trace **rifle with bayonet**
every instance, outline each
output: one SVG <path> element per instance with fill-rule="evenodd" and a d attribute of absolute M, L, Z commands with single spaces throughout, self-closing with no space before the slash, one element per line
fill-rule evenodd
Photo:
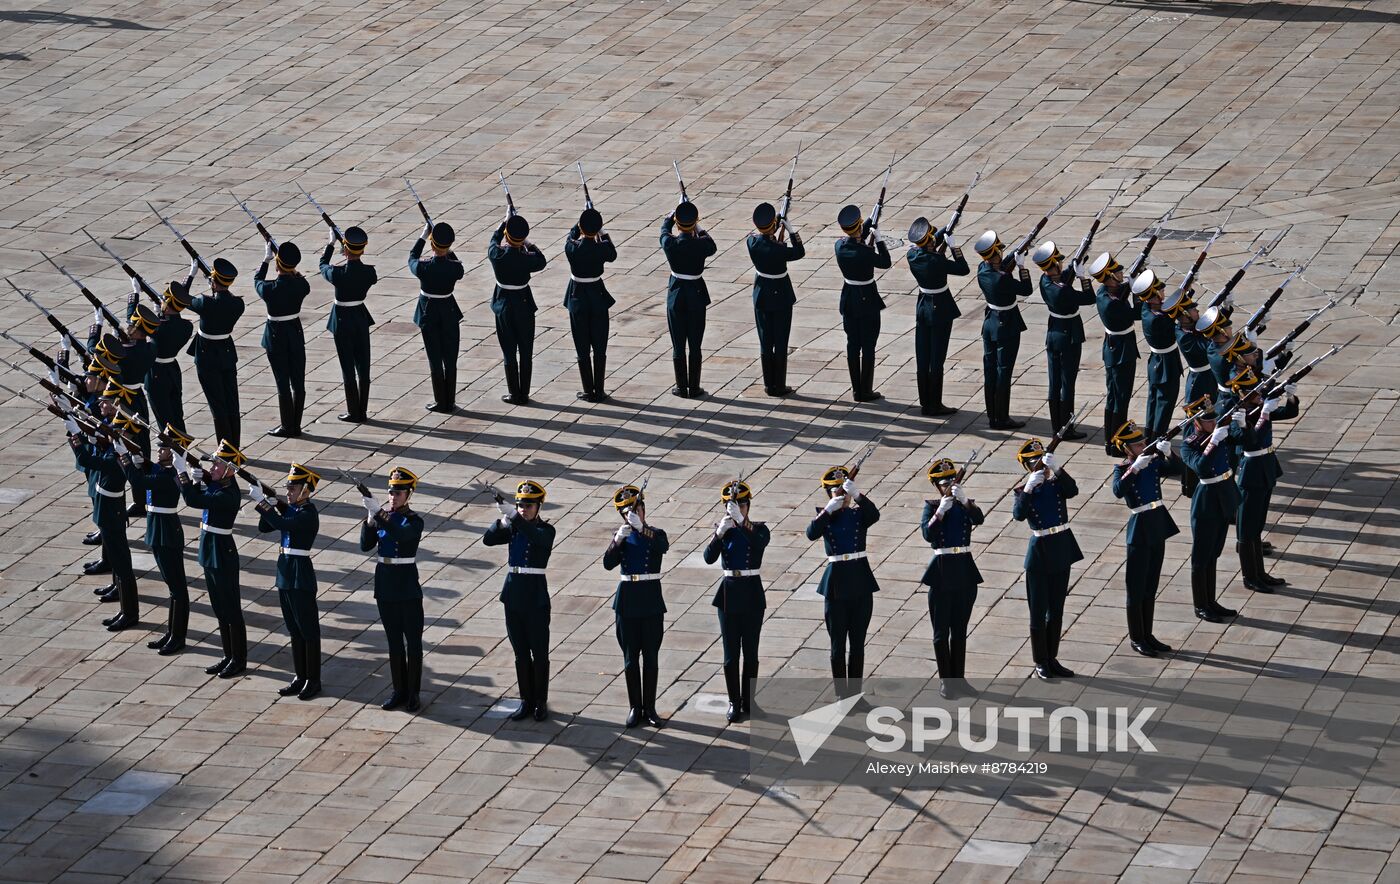
<path fill-rule="evenodd" d="M 1244 331 L 1256 334 L 1264 330 L 1268 315 L 1275 304 L 1280 299 L 1287 284 L 1293 277 L 1300 274 L 1305 269 L 1306 265 L 1298 269 L 1263 302 L 1249 317 L 1243 327 Z"/>
<path fill-rule="evenodd" d="M 1170 218 L 1174 212 L 1174 208 L 1168 210 L 1153 226 L 1146 243 L 1133 265 L 1129 268 L 1124 281 L 1130 285 L 1132 279 L 1146 269 L 1150 254 L 1158 240 L 1163 226 Z"/>
<path fill-rule="evenodd" d="M 575 163 L 581 180 L 583 191 L 585 209 L 592 210 L 594 207 L 589 191 L 586 178 L 582 166 L 581 161 Z"/>
<path fill-rule="evenodd" d="M 1264 354 L 1266 358 L 1275 359 L 1289 348 L 1289 345 L 1308 329 L 1314 320 L 1323 313 L 1335 307 L 1339 302 L 1335 299 L 1330 299 L 1328 303 L 1313 312 L 1291 331 L 1268 349 Z"/>
<path fill-rule="evenodd" d="M 51 325 L 63 338 L 67 345 L 79 353 L 84 363 L 88 362 L 91 357 L 88 351 L 80 344 L 78 340 L 66 326 L 33 298 L 30 294 L 20 289 L 10 280 L 6 280 L 20 296 L 40 311 Z"/>
<path fill-rule="evenodd" d="M 259 218 L 251 211 L 247 205 L 234 194 L 230 193 L 242 210 L 254 224 L 257 231 L 263 237 L 265 241 L 273 250 L 277 249 L 279 244 L 271 235 Z"/>
<path fill-rule="evenodd" d="M 1203 247 L 1191 267 L 1183 277 L 1177 289 L 1183 296 L 1190 291 L 1195 279 L 1206 260 L 1209 249 L 1223 232 L 1223 226 L 1216 228 L 1215 232 Z"/>
<path fill-rule="evenodd" d="M 952 235 L 960 221 L 973 189 L 979 183 L 982 172 L 979 169 L 961 198 L 947 225 L 937 233 L 934 248 L 937 253 L 941 254 L 946 250 L 948 237 Z"/>
<path fill-rule="evenodd" d="M 244 468 L 214 454 L 209 454 L 191 445 L 182 445 L 163 429 L 156 427 L 140 416 L 117 406 L 117 412 L 130 421 L 142 427 L 153 437 L 159 440 L 164 446 L 195 460 L 222 463 L 236 475 L 250 484 L 257 484 L 263 491 L 266 498 L 276 506 L 283 506 L 283 501 L 277 497 L 275 488 L 260 480 Z"/>
<path fill-rule="evenodd" d="M 316 201 L 312 195 L 301 186 L 298 181 L 296 185 L 316 211 L 319 213 L 323 221 L 335 235 L 337 239 L 343 241 L 343 236 L 340 229 L 331 218 L 324 208 Z"/>
<path fill-rule="evenodd" d="M 1086 258 L 1095 236 L 1100 226 L 1103 216 L 1121 191 L 1122 184 L 1115 190 L 1108 200 L 1094 218 L 1088 231 L 1070 259 L 1068 266 L 1072 267 L 1082 264 Z"/>
<path fill-rule="evenodd" d="M 36 404 L 63 420 L 71 419 L 80 427 L 80 432 L 91 437 L 101 435 L 111 439 L 120 439 L 125 447 L 135 450 L 140 446 L 129 437 L 104 422 L 85 412 L 71 406 L 66 410 L 54 401 L 45 402 L 26 392 L 0 384 L 0 388 Z M 40 383 L 47 391 L 53 385 L 45 379 Z M 70 394 L 60 391 L 65 396 L 72 398 Z"/>
<path fill-rule="evenodd" d="M 1035 239 L 1048 223 L 1051 218 L 1069 201 L 1072 194 L 1061 198 L 1058 203 L 1047 212 L 1015 247 L 1008 252 L 1003 260 L 1001 270 L 1009 274 L 1015 266 L 1017 256 L 1023 254 L 1029 250 Z"/>
<path fill-rule="evenodd" d="M 877 201 L 869 217 L 869 233 L 867 237 L 867 244 L 876 248 L 879 238 L 878 227 L 886 197 L 888 181 L 891 173 L 894 159 L 892 155 L 891 160 L 883 177 L 881 188 Z"/>
<path fill-rule="evenodd" d="M 423 201 L 409 179 L 404 177 L 404 181 L 407 188 L 411 194 L 425 221 L 431 227 L 434 222 Z"/>
<path fill-rule="evenodd" d="M 870 442 L 854 460 L 848 472 L 848 477 L 854 479 L 858 474 L 864 462 L 874 453 L 880 442 L 879 437 Z"/>
<path fill-rule="evenodd" d="M 206 279 L 213 277 L 209 266 L 181 232 L 148 201 L 147 205 L 160 220 L 171 232 L 175 237 L 177 241 L 184 249 Z"/>
<path fill-rule="evenodd" d="M 102 251 L 114 260 L 133 282 L 160 308 L 161 298 L 139 273 L 134 270 L 128 263 L 84 229 L 83 233 Z"/>
<path fill-rule="evenodd" d="M 66 377 L 66 382 L 74 384 L 80 384 L 83 376 L 71 370 L 63 361 L 49 356 L 34 346 L 15 337 L 6 332 L 0 331 L 0 338 L 7 340 L 24 350 L 35 359 L 49 369 L 52 376 Z"/>
<path fill-rule="evenodd" d="M 1287 232 L 1286 228 L 1255 252 L 1234 274 L 1222 289 L 1214 295 L 1206 307 L 1220 307 L 1227 301 L 1235 288 L 1243 278 L 1246 272 L 1255 260 L 1268 254 L 1278 243 Z M 1282 286 L 1278 291 L 1282 292 Z"/>
<path fill-rule="evenodd" d="M 123 344 L 130 344 L 130 339 L 118 319 L 103 303 L 98 297 L 94 294 L 79 280 L 65 268 L 57 264 L 48 256 L 41 252 L 43 257 L 71 282 L 75 285 L 92 306 L 98 310 Z"/>
<path fill-rule="evenodd" d="M 678 182 L 680 193 L 680 203 L 689 202 L 687 191 L 679 166 L 678 161 L 673 161 L 673 168 Z"/>
<path fill-rule="evenodd" d="M 502 173 L 498 172 L 498 176 L 499 182 L 504 192 L 507 204 L 509 218 L 517 214 L 507 183 Z"/>
<path fill-rule="evenodd" d="M 1259 394 L 1261 412 L 1263 401 L 1272 397 L 1269 395 L 1280 389 L 1285 389 L 1303 379 L 1319 364 L 1329 358 L 1354 341 L 1356 336 L 1341 345 L 1334 345 L 1326 352 L 1316 357 L 1284 378 L 1279 377 L 1287 370 L 1281 368 L 1274 371 L 1249 390 L 1221 413 L 1217 419 L 1217 426 L 1222 426 L 1229 422 L 1235 413 L 1243 408 L 1247 416 L 1250 409 L 1246 404 L 1247 399 L 1255 393 Z M 1192 442 L 1198 447 L 1204 446 L 1203 453 L 1209 454 L 1216 446 L 1208 441 L 1208 437 L 1202 437 Z"/>
<path fill-rule="evenodd" d="M 777 237 L 779 242 L 783 242 L 786 234 L 786 227 L 782 224 L 787 220 L 791 205 L 797 162 L 800 155 L 801 144 L 799 140 L 790 171 L 785 194 L 782 200 L 780 209 L 778 213 L 778 219 L 780 226 Z"/>
<path fill-rule="evenodd" d="M 1050 440 L 1045 446 L 1044 454 L 1053 454 L 1063 440 L 1066 433 L 1080 422 L 1090 407 L 1086 405 L 1078 412 L 1072 416 L 1065 426 L 1055 431 Z M 1010 486 L 995 500 L 984 509 L 984 513 L 988 513 L 1010 494 L 1023 486 L 1024 482 L 1029 478 L 1030 472 L 1019 478 Z"/>

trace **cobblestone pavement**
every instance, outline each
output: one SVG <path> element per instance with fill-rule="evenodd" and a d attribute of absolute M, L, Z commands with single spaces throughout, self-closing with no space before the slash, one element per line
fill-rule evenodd
<path fill-rule="evenodd" d="M 142 629 L 108 636 L 81 565 L 90 510 L 58 424 L 18 397 L 0 404 L 0 879 L 327 880 L 934 880 L 1400 880 L 1400 803 L 1394 788 L 1292 788 L 1281 796 L 1206 786 L 1010 792 L 824 790 L 777 802 L 745 783 L 745 734 L 700 700 L 723 692 L 709 569 L 699 561 L 719 485 L 741 468 L 758 490 L 754 513 L 773 527 L 763 673 L 820 675 L 828 665 L 816 582 L 821 551 L 802 537 L 820 470 L 879 437 L 862 477 L 885 514 L 870 539 L 879 584 L 868 660 L 875 676 L 933 671 L 917 520 L 931 456 L 996 446 L 969 490 L 990 500 L 1010 483 L 1019 436 L 987 430 L 981 415 L 978 293 L 971 279 L 954 281 L 963 308 L 947 373 L 952 419 L 920 418 L 913 386 L 913 284 L 901 261 L 880 280 L 887 300 L 874 406 L 850 404 L 830 243 L 842 203 L 870 204 L 892 153 L 888 232 L 925 213 L 944 216 L 976 169 L 987 169 L 961 229 L 1022 231 L 1063 194 L 1077 193 L 1047 231 L 1072 245 L 1112 189 L 1123 186 L 1098 241 L 1117 250 L 1172 206 L 1182 231 L 1228 223 L 1203 276 L 1215 287 L 1263 240 L 1288 227 L 1288 236 L 1240 290 L 1248 307 L 1303 261 L 1310 267 L 1277 311 L 1283 321 L 1343 296 L 1314 342 L 1356 341 L 1303 385 L 1304 416 L 1282 430 L 1284 470 L 1269 534 L 1286 587 L 1265 597 L 1242 590 L 1232 554 L 1220 561 L 1224 602 L 1243 612 L 1231 626 L 1203 624 L 1190 615 L 1185 535 L 1170 542 L 1156 631 L 1180 652 L 1158 661 L 1132 655 L 1123 634 L 1123 508 L 1104 483 L 1111 466 L 1098 437 L 1063 449 L 1084 491 L 1071 510 L 1087 560 L 1076 567 L 1061 657 L 1080 672 L 1136 677 L 1319 671 L 1397 677 L 1396 317 L 1400 194 L 1400 11 L 1382 0 L 967 2 L 501 2 L 489 4 L 94 2 L 0 9 L 0 271 L 80 326 L 89 311 L 38 254 L 46 250 L 116 303 L 127 284 L 79 230 L 111 242 L 152 280 L 183 276 L 184 258 L 143 202 L 166 210 L 205 254 L 232 258 L 246 294 L 261 247 L 231 193 L 312 257 L 325 232 L 293 184 L 305 184 L 342 224 L 364 224 L 383 282 L 375 291 L 373 422 L 342 425 L 338 367 L 321 317 L 331 292 L 317 280 L 309 304 L 308 436 L 275 440 L 276 398 L 251 309 L 237 332 L 250 468 L 270 478 L 291 459 L 368 474 L 402 462 L 422 473 L 428 707 L 417 717 L 377 709 L 389 680 L 364 557 L 355 548 L 359 502 L 345 485 L 324 486 L 319 550 L 327 691 L 311 703 L 277 698 L 291 661 L 272 583 L 275 549 L 245 514 L 237 531 L 253 660 L 244 678 L 206 678 L 213 621 L 197 578 L 190 652 L 164 659 L 147 650 Z M 555 715 L 547 725 L 504 722 L 515 679 L 498 602 L 504 555 L 478 545 L 492 511 L 478 483 L 542 479 L 560 536 L 551 565 Z M 668 729 L 622 731 L 624 692 L 600 554 L 613 527 L 609 491 L 649 473 L 652 520 L 672 534 L 661 704 Z M 762 396 L 743 240 L 754 203 L 779 197 L 797 142 L 803 143 L 794 215 L 813 253 L 792 269 L 798 292 L 791 371 L 801 394 L 783 402 Z M 406 253 L 421 225 L 401 175 L 456 229 L 465 263 L 461 414 L 429 415 Z M 671 398 L 657 222 L 674 203 L 673 158 L 716 239 L 703 402 Z M 564 308 L 562 241 L 582 202 L 573 163 L 582 159 L 618 247 L 609 404 L 581 404 Z M 503 213 L 499 169 L 552 264 L 538 279 L 537 404 L 508 407 L 490 312 L 486 238 Z M 1001 505 L 974 538 L 983 575 L 967 666 L 974 677 L 1025 676 L 1024 528 Z M 1045 438 L 1043 309 L 1031 305 L 1012 411 Z M 1097 421 L 1102 393 L 1098 323 L 1090 322 L 1078 397 Z M 0 328 L 52 344 L 47 325 L 5 285 Z M 163 588 L 138 544 L 144 621 L 161 622 Z M 211 431 L 191 366 L 185 388 L 194 431 Z M 1156 256 L 1180 269 L 1197 243 L 1163 242 Z M 1188 504 L 1171 492 L 1171 511 L 1184 527 Z"/>

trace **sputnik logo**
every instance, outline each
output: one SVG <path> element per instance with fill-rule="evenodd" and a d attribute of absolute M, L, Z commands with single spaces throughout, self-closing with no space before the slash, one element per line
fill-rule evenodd
<path fill-rule="evenodd" d="M 863 696 L 863 692 L 818 708 L 789 719 L 788 726 L 798 751 L 800 761 L 805 766 L 808 762 L 845 718 Z"/>

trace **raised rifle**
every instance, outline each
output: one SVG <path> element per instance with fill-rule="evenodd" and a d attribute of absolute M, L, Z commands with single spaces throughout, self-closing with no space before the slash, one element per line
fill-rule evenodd
<path fill-rule="evenodd" d="M 801 145 L 799 141 L 790 172 L 785 194 L 782 200 L 778 216 L 779 223 L 786 221 L 790 211 L 796 168 L 800 153 Z M 777 238 L 779 242 L 783 241 L 787 230 L 780 225 Z"/>
<path fill-rule="evenodd" d="M 259 218 L 251 211 L 247 205 L 234 194 L 230 193 L 242 210 L 254 224 L 257 231 L 264 238 L 265 242 L 275 250 L 278 248 L 278 243 L 271 235 Z"/>
<path fill-rule="evenodd" d="M 63 267 L 57 264 L 45 253 L 41 252 L 43 257 L 71 282 L 75 285 L 92 306 L 99 310 L 107 322 L 124 345 L 130 343 L 130 339 L 118 319 L 103 303 L 98 297 L 94 294 L 79 280 Z"/>
<path fill-rule="evenodd" d="M 893 156 L 883 177 L 881 188 L 877 201 L 869 217 L 870 231 L 867 239 L 870 246 L 875 247 L 879 239 L 878 227 L 886 197 L 888 181 L 891 173 L 894 160 Z"/>
<path fill-rule="evenodd" d="M 66 326 L 41 305 L 28 293 L 18 288 L 11 279 L 7 281 L 23 299 L 31 304 L 41 312 L 51 325 L 62 337 L 68 346 L 77 351 L 85 364 L 91 359 L 90 355 Z"/>
<path fill-rule="evenodd" d="M 66 419 L 70 415 L 53 402 L 45 402 L 22 390 L 12 388 L 0 383 L 0 389 L 13 395 L 22 398 L 39 405 L 50 413 L 61 419 Z M 91 426 L 87 422 L 87 416 L 75 416 L 75 421 L 80 421 L 80 430 L 85 425 Z"/>
<path fill-rule="evenodd" d="M 300 191 L 304 194 L 308 201 L 319 213 L 323 221 L 336 236 L 338 240 L 343 240 L 343 236 L 340 229 L 331 218 L 324 208 L 317 202 L 311 194 L 307 191 L 297 181 L 296 185 Z"/>
<path fill-rule="evenodd" d="M 338 471 L 346 483 L 354 486 L 362 497 L 372 498 L 373 496 L 364 482 L 354 477 L 342 469 Z"/>
<path fill-rule="evenodd" d="M 947 247 L 947 239 L 955 230 L 960 221 L 973 189 L 979 183 L 982 172 L 980 169 L 975 175 L 952 214 L 948 223 L 943 229 L 938 232 L 935 244 L 935 249 L 940 255 Z"/>
<path fill-rule="evenodd" d="M 678 183 L 681 197 L 680 202 L 689 202 L 687 191 L 679 166 L 678 161 L 673 161 L 673 167 Z"/>
<path fill-rule="evenodd" d="M 207 279 L 211 277 L 212 273 L 208 265 L 180 231 L 148 201 L 147 205 L 160 220 L 171 232 L 175 237 L 178 243 L 182 246 L 201 272 Z"/>
<path fill-rule="evenodd" d="M 853 479 L 857 476 L 863 464 L 874 452 L 879 444 L 879 437 L 870 442 L 854 460 L 848 472 L 849 477 Z"/>
<path fill-rule="evenodd" d="M 404 181 L 426 223 L 430 226 L 434 223 L 422 199 L 408 178 L 404 177 Z"/>
<path fill-rule="evenodd" d="M 1072 194 L 1061 198 L 1055 206 L 1042 217 L 1025 237 L 1011 250 L 1007 254 L 1002 264 L 1002 272 L 1011 272 L 1008 265 L 1014 265 L 1017 256 L 1028 251 L 1035 239 L 1048 223 L 1051 218 L 1069 201 Z"/>
<path fill-rule="evenodd" d="M 498 172 L 498 178 L 501 186 L 505 194 L 508 210 L 508 218 L 517 214 L 510 191 L 502 173 Z"/>
<path fill-rule="evenodd" d="M 589 191 L 586 178 L 582 166 L 581 161 L 575 163 L 581 180 L 583 190 L 585 209 L 592 209 L 594 208 Z"/>
<path fill-rule="evenodd" d="M 34 346 L 15 337 L 6 332 L 0 331 L 0 338 L 7 340 L 26 351 L 34 358 L 50 370 L 51 376 L 55 375 L 66 378 L 66 382 L 75 384 L 81 382 L 82 376 L 70 369 L 64 362 L 49 356 Z"/>
<path fill-rule="evenodd" d="M 972 471 L 975 466 L 980 465 L 978 458 L 984 448 L 980 447 L 970 455 L 953 479 L 954 484 L 961 484 Z"/>
<path fill-rule="evenodd" d="M 224 464 L 236 475 L 250 484 L 256 484 L 260 486 L 266 497 L 276 505 L 282 505 L 282 500 L 277 496 L 275 488 L 258 479 L 244 468 L 215 455 L 211 455 L 190 445 L 182 446 L 162 429 L 155 427 L 140 416 L 117 406 L 118 412 L 132 422 L 144 428 L 152 435 L 173 451 L 179 452 L 198 461 L 219 462 Z"/>
<path fill-rule="evenodd" d="M 114 260 L 120 267 L 156 305 L 157 307 L 161 307 L 161 298 L 139 273 L 132 269 L 129 264 L 108 247 L 99 241 L 83 228 L 83 233 L 102 251 Z"/>
<path fill-rule="evenodd" d="M 1267 350 L 1264 354 L 1266 358 L 1273 359 L 1286 350 L 1290 344 L 1309 328 L 1313 321 L 1320 315 L 1336 306 L 1339 302 L 1335 299 L 1330 299 L 1328 303 L 1313 312 L 1291 331 Z"/>
<path fill-rule="evenodd" d="M 1072 267 L 1083 262 L 1086 258 L 1095 236 L 1100 226 L 1103 216 L 1121 191 L 1122 187 L 1121 182 L 1119 188 L 1115 190 L 1103 207 L 1096 215 L 1089 229 L 1071 258 L 1068 266 Z"/>
<path fill-rule="evenodd" d="M 1205 261 L 1210 248 L 1223 232 L 1223 226 L 1218 228 L 1201 250 L 1191 267 L 1183 277 L 1177 289 L 1183 295 L 1190 292 L 1194 281 Z"/>
<path fill-rule="evenodd" d="M 1294 277 L 1290 276 L 1284 285 L 1279 286 L 1249 317 L 1243 327 L 1244 332 L 1258 333 L 1264 329 L 1266 318 L 1273 307 L 1281 297 L 1287 282 Z M 1302 272 L 1301 266 L 1293 275 L 1295 276 Z"/>
<path fill-rule="evenodd" d="M 1262 379 L 1257 385 L 1220 414 L 1217 420 L 1217 426 L 1223 425 L 1229 421 L 1237 411 L 1244 407 L 1247 416 L 1250 409 L 1245 405 L 1247 396 L 1258 392 L 1262 410 L 1262 402 L 1270 397 L 1270 394 L 1296 383 L 1304 378 L 1319 364 L 1334 355 L 1358 338 L 1354 337 L 1350 340 L 1338 345 L 1334 345 L 1326 352 L 1314 358 L 1304 365 L 1294 370 L 1285 378 L 1280 378 L 1286 369 L 1278 369 Z M 1212 452 L 1215 446 L 1198 439 L 1198 444 L 1204 444 L 1204 453 Z"/>
<path fill-rule="evenodd" d="M 1128 270 L 1124 280 L 1130 284 L 1132 279 L 1146 269 L 1150 254 L 1158 240 L 1163 226 L 1170 218 L 1174 212 L 1174 208 L 1168 210 L 1153 226 L 1144 247 L 1132 266 Z"/>
<path fill-rule="evenodd" d="M 1225 303 L 1235 288 L 1243 278 L 1246 272 L 1255 260 L 1268 254 L 1274 248 L 1287 232 L 1289 228 L 1286 228 L 1255 252 L 1235 273 L 1222 289 L 1214 295 L 1206 307 L 1218 307 Z M 1281 293 L 1282 287 L 1277 290 Z M 1301 272 L 1301 268 L 1296 272 Z"/>
<path fill-rule="evenodd" d="M 1046 445 L 1044 450 L 1045 454 L 1053 453 L 1062 441 L 1066 432 L 1077 425 L 1090 408 L 1086 405 L 1077 413 L 1072 416 L 1065 426 L 1056 431 Z M 1029 477 L 1029 472 L 1025 476 L 1017 478 L 1015 482 L 985 509 L 984 512 L 989 512 L 993 509 L 1012 492 L 1022 487 L 1024 483 Z"/>

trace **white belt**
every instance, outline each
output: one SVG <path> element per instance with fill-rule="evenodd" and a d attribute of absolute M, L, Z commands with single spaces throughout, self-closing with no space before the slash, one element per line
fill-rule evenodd
<path fill-rule="evenodd" d="M 963 546 L 961 547 L 939 548 L 932 550 L 932 555 L 936 557 L 939 556 L 966 553 L 971 551 L 971 546 Z"/>
<path fill-rule="evenodd" d="M 621 579 L 625 582 L 635 582 L 657 580 L 661 580 L 661 574 L 657 573 L 651 574 L 627 574 L 621 575 Z"/>
<path fill-rule="evenodd" d="M 269 314 L 265 318 L 271 322 L 278 322 L 294 320 L 300 318 L 300 312 L 288 315 L 276 316 Z"/>
<path fill-rule="evenodd" d="M 1104 325 L 1104 330 L 1106 334 L 1111 336 L 1128 335 L 1135 333 L 1132 327 L 1120 330 L 1113 330 Z"/>
<path fill-rule="evenodd" d="M 589 278 L 580 278 L 571 274 L 570 279 L 576 283 L 592 283 L 599 282 L 604 278 L 600 276 Z"/>
<path fill-rule="evenodd" d="M 927 294 L 929 295 L 947 292 L 949 287 L 946 285 L 940 287 L 931 289 L 920 286 L 918 286 L 918 291 L 922 294 Z"/>
<path fill-rule="evenodd" d="M 200 328 L 197 332 L 198 336 L 207 340 L 225 340 L 231 337 L 230 333 L 219 334 L 215 335 L 206 333 Z"/>
<path fill-rule="evenodd" d="M 107 497 L 116 498 L 124 498 L 125 494 L 124 491 L 113 491 L 106 489 L 99 485 L 95 485 L 95 490 L 100 494 Z"/>
<path fill-rule="evenodd" d="M 1274 452 L 1274 446 L 1270 446 L 1263 449 L 1252 451 L 1247 451 L 1243 452 L 1243 457 L 1250 458 L 1258 457 L 1270 454 Z"/>
<path fill-rule="evenodd" d="M 148 513 L 161 514 L 174 514 L 178 513 L 178 508 L 174 507 L 164 507 L 151 505 L 147 505 L 146 509 Z"/>
<path fill-rule="evenodd" d="M 1141 506 L 1130 508 L 1130 514 L 1138 514 L 1161 507 L 1165 505 L 1163 501 L 1159 499 L 1147 504 Z"/>
<path fill-rule="evenodd" d="M 670 275 L 676 279 L 690 281 L 702 280 L 702 275 L 696 274 L 698 275 L 683 274 L 672 271 Z"/>
<path fill-rule="evenodd" d="M 134 383 L 125 385 L 129 389 L 135 392 L 144 392 L 144 383 Z"/>
<path fill-rule="evenodd" d="M 381 564 L 397 565 L 416 564 L 416 557 L 390 557 L 376 556 L 376 561 Z"/>
<path fill-rule="evenodd" d="M 528 282 L 524 284 L 506 284 L 496 279 L 495 284 L 498 288 L 505 290 L 521 290 L 529 288 L 530 286 Z"/>
<path fill-rule="evenodd" d="M 832 563 L 864 559 L 868 556 L 865 551 L 827 556 L 827 562 Z"/>
<path fill-rule="evenodd" d="M 177 362 L 177 357 L 173 356 L 171 357 L 158 357 L 153 361 L 157 364 L 169 364 Z"/>
<path fill-rule="evenodd" d="M 420 296 L 425 298 L 434 299 L 438 299 L 452 297 L 453 293 L 435 294 L 428 293 L 420 290 Z"/>
<path fill-rule="evenodd" d="M 541 568 L 514 566 L 510 566 L 507 571 L 512 574 L 535 575 L 546 575 L 546 568 Z"/>
<path fill-rule="evenodd" d="M 288 556 L 296 556 L 309 557 L 311 554 L 311 550 L 306 550 L 287 547 L 281 547 L 280 550 L 281 555 Z"/>
<path fill-rule="evenodd" d="M 869 279 L 861 281 L 853 280 L 843 277 L 844 283 L 849 285 L 856 286 L 873 285 L 875 281 L 873 277 Z"/>
<path fill-rule="evenodd" d="M 1178 350 L 1178 344 L 1174 343 L 1169 347 L 1163 348 L 1159 348 L 1148 345 L 1149 350 L 1154 354 L 1160 355 L 1174 352 Z"/>
<path fill-rule="evenodd" d="M 985 301 L 985 306 L 989 309 L 1000 312 L 1015 309 L 1018 305 L 1014 304 L 1007 306 L 999 306 Z"/>
<path fill-rule="evenodd" d="M 780 279 L 787 278 L 789 274 L 785 271 L 779 274 L 769 274 L 755 269 L 754 271 L 757 276 L 769 279 Z"/>
<path fill-rule="evenodd" d="M 232 535 L 233 532 L 231 528 L 224 528 L 210 525 L 206 522 L 201 522 L 200 529 L 213 534 L 222 535 Z"/>
<path fill-rule="evenodd" d="M 1200 480 L 1200 484 L 1210 485 L 1231 479 L 1234 476 L 1232 470 L 1227 470 L 1225 473 L 1217 476 Z"/>
<path fill-rule="evenodd" d="M 726 569 L 721 572 L 726 577 L 747 577 L 760 575 L 760 570 L 756 569 L 731 570 Z"/>
<path fill-rule="evenodd" d="M 1059 319 L 1074 319 L 1079 318 L 1080 314 L 1078 311 L 1070 314 L 1060 314 L 1047 310 L 1048 316 Z"/>
<path fill-rule="evenodd" d="M 1068 524 L 1062 524 L 1050 528 L 1037 530 L 1033 529 L 1031 532 L 1032 537 L 1039 538 L 1049 536 L 1067 531 L 1071 528 Z"/>
<path fill-rule="evenodd" d="M 1209 371 L 1211 368 L 1208 362 L 1206 365 L 1198 367 L 1187 364 L 1188 370 L 1193 373 L 1200 373 Z"/>
<path fill-rule="evenodd" d="M 364 306 L 364 300 L 350 301 L 344 301 L 336 299 L 332 301 L 335 306 L 347 307 L 356 306 Z"/>
<path fill-rule="evenodd" d="M 1230 395 L 1234 395 L 1234 391 L 1228 387 L 1217 384 L 1218 391 L 1223 394 Z"/>

